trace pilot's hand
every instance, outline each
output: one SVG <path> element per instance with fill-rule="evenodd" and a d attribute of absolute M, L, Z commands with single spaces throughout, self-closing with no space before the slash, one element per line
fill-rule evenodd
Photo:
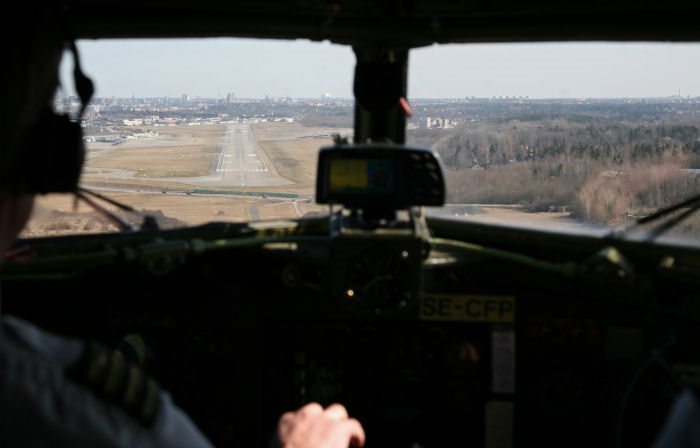
<path fill-rule="evenodd" d="M 296 411 L 283 414 L 279 420 L 277 433 L 279 446 L 286 448 L 346 448 L 351 445 L 358 448 L 363 446 L 365 442 L 365 433 L 358 420 L 349 418 L 347 411 L 343 405 L 334 404 L 325 409 L 317 403 L 310 403 Z"/>

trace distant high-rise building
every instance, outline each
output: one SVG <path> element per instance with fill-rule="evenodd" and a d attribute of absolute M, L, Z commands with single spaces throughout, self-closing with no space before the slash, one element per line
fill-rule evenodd
<path fill-rule="evenodd" d="M 183 94 L 182 96 L 182 100 L 186 102 L 188 102 L 190 100 L 190 96 L 187 94 Z"/>

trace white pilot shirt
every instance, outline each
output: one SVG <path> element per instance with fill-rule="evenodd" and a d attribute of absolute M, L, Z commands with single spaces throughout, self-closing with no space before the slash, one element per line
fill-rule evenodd
<path fill-rule="evenodd" d="M 117 405 L 99 397 L 88 387 L 73 381 L 67 374 L 68 368 L 77 362 L 86 346 L 84 342 L 50 334 L 23 320 L 5 315 L 1 320 L 0 341 L 0 446 L 5 447 L 168 447 L 211 447 L 210 443 L 189 418 L 173 403 L 169 394 L 161 391 L 159 408 L 150 427 L 146 427 Z"/>
<path fill-rule="evenodd" d="M 687 388 L 679 395 L 671 409 L 665 423 L 652 448 L 696 448 L 700 447 L 700 402 L 695 392 Z"/>

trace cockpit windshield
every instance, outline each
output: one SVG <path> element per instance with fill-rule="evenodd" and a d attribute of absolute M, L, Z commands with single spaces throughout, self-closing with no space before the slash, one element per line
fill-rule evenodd
<path fill-rule="evenodd" d="M 494 224 L 601 233 L 630 226 L 637 219 L 699 193 L 700 168 L 700 44 L 601 43 L 483 44 L 436 46 L 410 50 L 406 144 L 431 147 L 442 157 L 447 187 L 447 205 L 428 209 L 428 215 Z M 137 214 L 106 205 L 112 215 L 138 229 L 145 215 L 153 217 L 160 229 L 209 223 L 291 219 L 328 214 L 328 207 L 314 202 L 318 148 L 353 139 L 354 100 L 352 91 L 355 60 L 351 47 L 326 43 L 239 39 L 167 40 L 103 40 L 78 42 L 83 68 L 96 84 L 96 93 L 80 120 L 87 152 L 80 186 L 134 208 Z M 40 197 L 23 237 L 120 231 L 119 223 L 71 196 L 51 195 Z M 76 118 L 81 105 L 72 89 L 70 59 L 65 58 L 61 85 L 54 102 L 55 108 Z M 673 228 L 676 236 L 700 241 L 700 218 L 693 215 Z"/>

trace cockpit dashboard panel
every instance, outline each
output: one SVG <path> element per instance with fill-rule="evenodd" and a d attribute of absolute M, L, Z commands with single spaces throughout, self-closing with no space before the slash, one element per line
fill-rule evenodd
<path fill-rule="evenodd" d="M 27 240 L 36 258 L 8 263 L 4 269 L 3 309 L 53 331 L 98 341 L 117 350 L 137 334 L 148 344 L 152 355 L 147 367 L 216 445 L 261 446 L 266 443 L 281 412 L 314 400 L 326 405 L 340 401 L 366 426 L 369 446 L 612 446 L 616 432 L 621 430 L 623 447 L 650 443 L 660 426 L 678 387 L 661 367 L 648 368 L 635 385 L 630 380 L 657 348 L 671 344 L 662 356 L 690 381 L 700 361 L 694 342 L 697 338 L 698 276 L 688 277 L 689 264 L 672 268 L 658 264 L 668 253 L 684 259 L 684 248 L 659 245 L 640 254 L 637 243 L 616 242 L 620 257 L 626 258 L 635 275 L 622 278 L 601 253 L 611 242 L 595 237 L 583 244 L 577 236 L 531 231 L 493 235 L 484 227 L 428 218 L 431 249 L 425 258 L 419 256 L 420 298 L 397 297 L 412 279 L 398 268 L 382 264 L 382 254 L 352 251 L 352 237 L 346 235 L 345 251 L 332 252 L 327 218 L 303 221 L 274 236 L 248 226 L 224 224 L 161 232 L 157 241 L 145 232 L 79 240 L 67 238 Z M 345 263 L 348 274 L 343 294 L 334 294 L 335 269 Z M 51 272 L 50 263 L 69 256 L 76 257 L 70 271 Z M 540 243 L 523 249 L 524 235 Z M 473 235 L 466 247 L 463 232 Z M 398 245 L 386 253 L 401 254 Z"/>

